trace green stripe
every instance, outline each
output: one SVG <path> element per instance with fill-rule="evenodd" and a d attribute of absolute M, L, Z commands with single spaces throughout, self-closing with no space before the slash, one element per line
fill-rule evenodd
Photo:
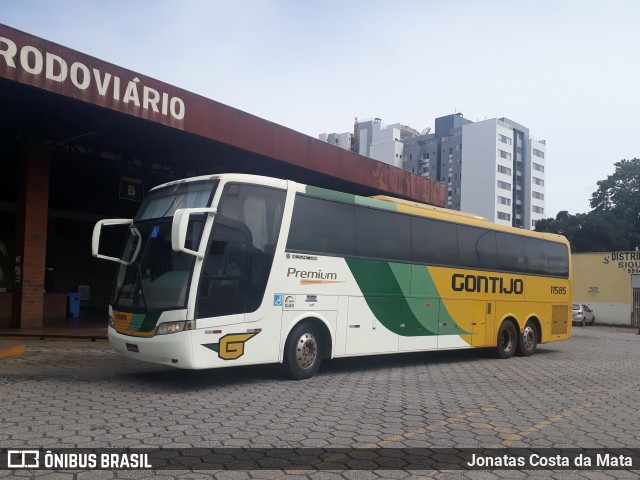
<path fill-rule="evenodd" d="M 135 314 L 132 318 L 131 323 L 129 327 L 129 331 L 146 332 L 152 331 L 155 327 L 159 318 L 160 314 Z"/>
<path fill-rule="evenodd" d="M 355 203 L 355 195 L 345 193 L 322 188 L 311 186 L 306 186 L 305 192 L 310 195 L 330 200 L 333 200 L 348 203 Z"/>
<path fill-rule="evenodd" d="M 325 199 L 366 206 L 393 211 L 397 210 L 396 204 L 389 202 L 372 198 L 354 195 L 322 188 L 311 186 L 306 186 L 305 193 L 317 197 Z"/>
<path fill-rule="evenodd" d="M 452 318 L 440 299 L 433 281 L 426 266 L 353 259 L 345 259 L 369 307 L 379 322 L 387 329 L 401 336 L 425 336 L 469 333 L 460 328 Z"/>

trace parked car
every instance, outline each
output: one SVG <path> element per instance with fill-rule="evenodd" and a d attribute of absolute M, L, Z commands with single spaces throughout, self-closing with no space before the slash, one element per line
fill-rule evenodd
<path fill-rule="evenodd" d="M 595 320 L 595 316 L 593 310 L 586 305 L 582 304 L 572 304 L 572 324 L 578 324 L 584 326 L 587 324 L 594 325 Z"/>

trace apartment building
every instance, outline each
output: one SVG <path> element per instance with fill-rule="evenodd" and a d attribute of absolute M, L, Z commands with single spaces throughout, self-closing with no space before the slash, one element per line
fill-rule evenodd
<path fill-rule="evenodd" d="M 441 181 L 447 185 L 446 203 L 448 208 L 479 214 L 496 223 L 529 229 L 533 229 L 537 220 L 545 218 L 545 185 L 546 141 L 532 138 L 528 128 L 504 117 L 474 122 L 463 117 L 462 112 L 435 118 L 435 132 L 426 129 L 421 132 L 402 124 L 384 125 L 379 118 L 355 123 L 353 145 L 359 153 L 412 172 L 418 175 Z"/>

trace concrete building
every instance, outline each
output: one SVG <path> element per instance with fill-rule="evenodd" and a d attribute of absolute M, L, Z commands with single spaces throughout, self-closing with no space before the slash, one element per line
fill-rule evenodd
<path fill-rule="evenodd" d="M 336 139 L 347 138 L 351 133 L 340 133 L 320 134 L 319 139 L 339 146 L 346 149 L 353 149 L 359 154 L 399 168 L 403 168 L 403 141 L 421 134 L 409 126 L 398 124 L 386 125 L 378 118 L 361 121 L 356 120 L 354 127 L 353 141 L 347 148 L 347 141 L 342 141 L 340 146 Z"/>
<path fill-rule="evenodd" d="M 412 128 L 397 124 L 385 126 L 379 118 L 355 123 L 354 140 L 360 154 L 404 169 L 420 176 L 446 183 L 446 207 L 481 215 L 496 223 L 531 229 L 545 215 L 545 167 L 546 145 L 544 140 L 537 140 L 531 136 L 528 128 L 506 118 L 496 118 L 475 122 L 465 119 L 461 113 L 435 118 L 435 133 L 426 128 L 421 134 Z"/>
<path fill-rule="evenodd" d="M 640 324 L 640 252 L 636 251 L 628 252 L 613 252 L 579 253 L 572 254 L 573 272 L 573 302 L 588 305 L 594 312 L 596 323 L 627 326 Z"/>
<path fill-rule="evenodd" d="M 346 150 L 351 150 L 353 143 L 353 134 L 349 132 L 341 133 L 322 134 L 318 137 L 321 140 Z"/>
<path fill-rule="evenodd" d="M 529 129 L 506 118 L 500 118 L 465 124 L 461 130 L 462 168 L 459 173 L 460 178 L 453 178 L 448 188 L 453 190 L 451 198 L 453 202 L 460 201 L 459 209 L 479 214 L 497 223 L 530 229 L 534 228 L 537 220 L 544 218 L 545 202 L 545 166 L 546 146 L 544 141 L 539 141 L 530 137 Z M 459 188 L 460 196 L 455 195 Z"/>

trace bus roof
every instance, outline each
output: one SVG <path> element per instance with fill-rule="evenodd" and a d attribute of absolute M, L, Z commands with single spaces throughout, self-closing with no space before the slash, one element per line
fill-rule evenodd
<path fill-rule="evenodd" d="M 491 229 L 492 230 L 538 238 L 568 243 L 565 237 L 557 234 L 543 232 L 539 232 L 511 226 L 502 225 L 492 222 L 486 218 L 479 215 L 434 206 L 408 200 L 400 199 L 382 195 L 372 197 L 370 198 L 395 204 L 400 207 L 398 211 L 419 216 L 423 216 L 440 220 Z"/>
<path fill-rule="evenodd" d="M 463 217 L 466 218 L 471 218 L 483 221 L 489 221 L 486 218 L 475 214 L 459 211 L 444 208 L 408 200 L 400 199 L 383 195 L 372 196 L 373 198 L 398 204 L 426 210 L 434 212 L 440 212 L 444 214 Z"/>
<path fill-rule="evenodd" d="M 496 224 L 479 215 L 430 205 L 408 200 L 396 198 L 385 195 L 378 195 L 370 197 L 365 197 L 294 182 L 299 192 L 304 192 L 330 199 L 349 203 L 349 202 L 382 208 L 385 203 L 395 205 L 390 209 L 403 213 L 432 218 L 439 220 L 492 229 L 492 230 L 561 242 L 569 244 L 564 236 L 545 232 L 537 232 L 521 228 Z M 271 177 L 250 174 L 222 173 L 182 179 L 159 185 L 151 190 L 181 183 L 216 179 L 254 183 L 280 188 L 286 188 L 289 181 Z M 385 202 L 377 205 L 377 202 Z"/>

